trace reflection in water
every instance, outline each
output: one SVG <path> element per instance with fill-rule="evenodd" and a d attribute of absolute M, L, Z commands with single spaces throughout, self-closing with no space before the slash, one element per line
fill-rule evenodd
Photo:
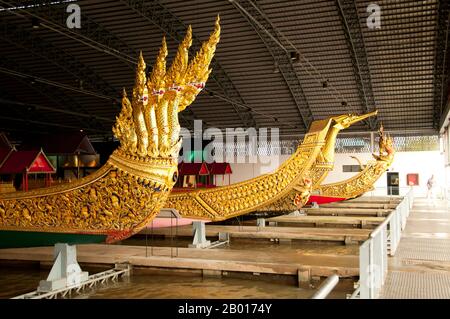
<path fill-rule="evenodd" d="M 262 274 L 258 276 L 228 273 L 228 275 L 221 278 L 204 278 L 196 274 L 183 275 L 169 271 L 164 273 L 137 270 L 128 278 L 84 290 L 81 294 L 73 295 L 72 298 L 161 298 L 165 299 L 176 298 L 184 299 L 203 298 L 233 299 L 244 298 L 268 298 L 283 299 L 310 298 L 315 289 L 301 289 L 297 287 L 297 279 L 293 276 L 271 276 Z M 297 241 L 287 244 L 281 244 L 265 240 L 243 239 L 233 239 L 229 245 L 214 249 L 239 250 L 251 250 L 292 254 L 320 254 L 357 255 L 359 250 L 358 245 L 346 245 L 335 243 Z M 39 269 L 39 264 L 18 266 L 0 265 L 0 298 L 9 298 L 35 290 L 40 280 L 45 279 L 50 269 Z M 164 247 L 187 247 L 191 240 L 184 238 L 167 239 L 136 236 L 122 242 L 123 245 L 148 245 Z M 353 289 L 351 280 L 339 284 L 329 296 L 329 298 L 345 298 L 347 293 L 351 293 Z M 106 270 L 82 265 L 82 268 L 91 274 Z M 217 238 L 211 238 L 212 242 Z M 314 285 L 318 285 L 317 281 Z"/>
<path fill-rule="evenodd" d="M 249 298 L 276 299 L 301 299 L 310 298 L 314 291 L 313 289 L 301 289 L 292 284 L 274 281 L 266 281 L 257 279 L 227 278 L 203 278 L 199 276 L 182 276 L 168 273 L 167 275 L 135 274 L 128 278 L 122 278 L 117 282 L 113 282 L 86 289 L 82 293 L 73 295 L 72 298 L 79 299 L 112 299 L 116 298 L 129 299 L 200 299 L 204 298 L 229 299 Z M 40 280 L 45 279 L 48 274 L 48 270 L 30 269 L 18 269 L 7 267 L 0 267 L 1 274 L 0 281 L 0 298 L 9 298 L 35 290 Z M 330 294 L 329 298 L 345 298 L 346 293 L 349 293 L 348 289 L 338 288 Z"/>
<path fill-rule="evenodd" d="M 129 282 L 121 282 L 112 287 L 101 288 L 91 294 L 85 294 L 79 298 L 114 298 L 118 296 L 126 298 L 157 298 L 168 299 L 173 298 L 186 299 L 217 298 L 215 299 L 240 298 L 308 298 L 313 292 L 310 290 L 305 290 L 283 284 L 271 283 L 260 281 L 230 278 L 217 279 L 211 278 L 175 276 L 145 275 L 135 275 L 131 277 Z"/>
<path fill-rule="evenodd" d="M 290 243 L 282 244 L 264 239 L 246 239 L 242 238 L 236 239 L 232 238 L 229 245 L 220 246 L 214 249 L 252 250 L 261 251 L 272 251 L 290 253 L 298 253 L 348 255 L 359 255 L 359 245 L 344 245 L 343 243 L 335 242 L 313 241 L 299 241 L 294 240 Z M 135 236 L 126 240 L 122 241 L 123 245 L 147 246 L 170 247 L 188 247 L 188 245 L 192 243 L 192 240 L 185 237 L 180 237 L 173 239 L 164 239 L 157 237 L 152 238 L 149 236 L 146 240 L 145 236 Z M 217 240 L 217 237 L 206 238 L 212 242 Z"/>
<path fill-rule="evenodd" d="M 11 298 L 18 295 L 30 292 L 36 289 L 37 285 L 39 284 L 39 280 L 46 278 L 48 274 L 48 270 L 39 270 L 39 268 L 33 267 L 18 267 L 13 268 L 10 266 L 4 267 L 0 265 L 0 298 Z"/>
<path fill-rule="evenodd" d="M 184 299 L 200 299 L 204 298 L 211 299 L 239 299 L 243 298 L 282 299 L 301 299 L 310 298 L 315 291 L 312 289 L 301 289 L 293 285 L 277 282 L 268 282 L 255 279 L 255 280 L 236 278 L 210 278 L 178 276 L 142 275 L 135 275 L 130 278 L 129 282 L 121 282 L 112 287 L 101 288 L 91 294 L 85 294 L 80 298 L 115 298 L 119 296 L 126 298 L 156 298 L 169 299 L 173 298 Z M 345 292 L 338 288 L 329 298 L 345 298 Z"/>

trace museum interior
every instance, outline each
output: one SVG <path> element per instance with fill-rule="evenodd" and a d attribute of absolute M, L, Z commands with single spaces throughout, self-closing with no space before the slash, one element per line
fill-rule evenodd
<path fill-rule="evenodd" d="M 450 299 L 450 129 L 449 53 L 450 3 L 445 0 L 97 0 L 0 0 L 0 299 L 214 299 L 269 300 L 252 308 L 231 304 L 234 313 L 269 313 L 272 299 Z M 210 315 L 211 308 L 185 304 L 177 312 Z"/>

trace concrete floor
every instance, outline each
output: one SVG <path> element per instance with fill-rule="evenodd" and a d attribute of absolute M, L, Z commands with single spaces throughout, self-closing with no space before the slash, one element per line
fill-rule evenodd
<path fill-rule="evenodd" d="M 413 209 L 412 209 L 395 256 L 389 259 L 388 275 L 384 286 L 380 294 L 380 298 L 391 299 L 450 299 L 450 207 L 448 202 L 436 200 L 435 206 L 425 199 L 415 199 Z"/>

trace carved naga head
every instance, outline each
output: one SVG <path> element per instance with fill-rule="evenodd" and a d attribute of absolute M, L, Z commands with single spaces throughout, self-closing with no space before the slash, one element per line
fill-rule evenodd
<path fill-rule="evenodd" d="M 122 109 L 113 128 L 113 132 L 120 142 L 118 153 L 128 159 L 144 161 L 160 158 L 165 159 L 177 159 L 181 144 L 178 114 L 191 104 L 204 87 L 210 73 L 209 66 L 220 38 L 220 30 L 219 17 L 217 17 L 214 30 L 207 41 L 202 44 L 201 48 L 190 62 L 188 53 L 192 42 L 192 31 L 190 25 L 183 41 L 180 45 L 171 67 L 166 71 L 167 44 L 164 38 L 151 73 L 147 78 L 146 65 L 141 52 L 137 66 L 135 84 L 133 89 L 132 100 L 130 101 L 124 88 L 122 102 Z"/>

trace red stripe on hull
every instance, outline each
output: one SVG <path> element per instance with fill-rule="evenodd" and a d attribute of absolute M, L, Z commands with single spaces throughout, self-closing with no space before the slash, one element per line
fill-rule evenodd
<path fill-rule="evenodd" d="M 106 234 L 107 235 L 106 242 L 108 244 L 116 242 L 127 238 L 133 235 L 133 230 L 125 230 L 121 231 L 107 231 Z"/>
<path fill-rule="evenodd" d="M 323 204 L 335 202 L 346 200 L 348 198 L 332 197 L 323 196 L 315 195 L 311 195 L 307 203 L 308 204 L 315 202 L 320 205 L 321 204 Z"/>

